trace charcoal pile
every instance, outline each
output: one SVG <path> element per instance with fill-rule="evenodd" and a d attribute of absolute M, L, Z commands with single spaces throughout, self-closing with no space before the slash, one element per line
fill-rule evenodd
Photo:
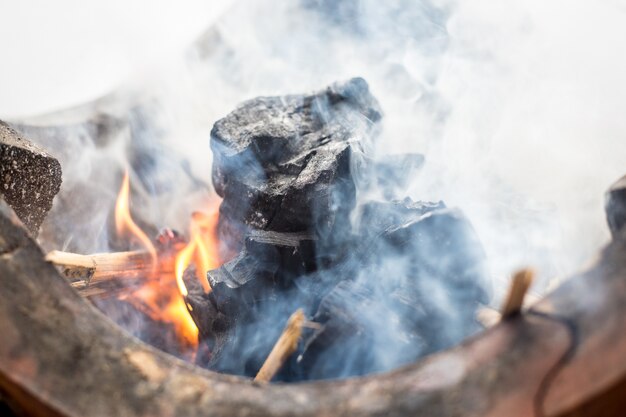
<path fill-rule="evenodd" d="M 314 328 L 306 330 L 297 349 L 277 375 L 276 380 L 293 381 L 344 377 L 388 370 L 413 361 L 426 354 L 452 346 L 478 329 L 473 317 L 479 302 L 487 302 L 489 290 L 484 269 L 484 253 L 471 225 L 460 210 L 448 207 L 442 202 L 426 202 L 397 198 L 398 191 L 423 163 L 423 156 L 410 154 L 375 158 L 372 150 L 379 133 L 382 110 L 363 79 L 358 78 L 335 84 L 315 94 L 257 98 L 244 103 L 214 126 L 210 142 L 214 153 L 213 184 L 223 200 L 220 210 L 219 238 L 230 261 L 207 274 L 213 290 L 207 295 L 197 286 L 189 285 L 191 313 L 200 330 L 204 354 L 198 355 L 198 364 L 222 372 L 251 376 L 258 372 L 291 313 L 302 307 Z M 359 195 L 378 195 L 380 199 L 367 201 Z"/>

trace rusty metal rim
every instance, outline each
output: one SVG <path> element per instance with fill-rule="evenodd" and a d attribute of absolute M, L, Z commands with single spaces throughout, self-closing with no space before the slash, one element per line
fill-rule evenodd
<path fill-rule="evenodd" d="M 613 243 L 603 251 L 597 263 L 586 272 L 573 277 L 533 307 L 530 313 L 498 325 L 453 349 L 433 355 L 419 362 L 391 372 L 346 380 L 291 384 L 259 385 L 247 379 L 218 374 L 195 367 L 148 346 L 127 335 L 72 290 L 51 265 L 46 264 L 39 248 L 4 205 L 0 203 L 0 332 L 4 341 L 0 346 L 0 388 L 11 396 L 14 403 L 31 415 L 94 416 L 242 415 L 255 416 L 395 415 L 464 416 L 496 416 L 557 415 L 573 410 L 612 387 L 626 376 L 626 363 L 617 359 L 626 352 L 626 249 L 623 243 Z"/>

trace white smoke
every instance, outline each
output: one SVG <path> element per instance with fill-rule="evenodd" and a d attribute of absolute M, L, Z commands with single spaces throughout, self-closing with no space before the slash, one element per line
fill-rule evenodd
<path fill-rule="evenodd" d="M 621 114 L 626 104 L 626 60 L 620 52 L 621 40 L 626 38 L 626 5 L 622 2 L 551 2 L 507 0 L 495 3 L 488 1 L 457 2 L 369 1 L 309 1 L 276 4 L 263 0 L 238 4 L 223 17 L 212 32 L 213 53 L 191 61 L 192 95 L 196 101 L 192 113 L 208 126 L 242 100 L 259 95 L 294 93 L 315 90 L 333 81 L 356 75 L 365 77 L 385 110 L 384 129 L 378 152 L 425 152 L 427 164 L 409 191 L 414 198 L 440 200 L 463 209 L 474 224 L 488 252 L 493 274 L 502 287 L 513 269 L 526 264 L 538 268 L 542 279 L 537 289 L 542 291 L 547 283 L 580 267 L 609 239 L 603 212 L 603 194 L 607 186 L 626 172 L 626 120 Z"/>
<path fill-rule="evenodd" d="M 525 264 L 538 268 L 541 279 L 536 291 L 543 291 L 548 283 L 581 267 L 609 238 L 603 211 L 603 194 L 609 184 L 626 172 L 626 119 L 622 114 L 626 106 L 626 59 L 620 51 L 626 35 L 626 4 L 622 0 L 587 2 L 579 0 L 545 2 L 540 0 L 452 1 L 303 0 L 288 2 L 254 0 L 236 3 L 192 46 L 185 60 L 174 59 L 168 65 L 152 69 L 127 83 L 156 97 L 161 136 L 160 173 L 171 184 L 190 182 L 170 161 L 187 160 L 195 177 L 210 181 L 209 131 L 214 122 L 232 110 L 240 101 L 257 96 L 307 92 L 353 76 L 364 76 L 386 113 L 377 153 L 424 152 L 426 166 L 407 191 L 414 199 L 446 201 L 447 205 L 460 207 L 472 222 L 485 247 L 497 289 L 505 287 L 510 271 Z M 170 192 L 155 196 L 145 215 L 157 226 L 181 226 L 195 208 L 186 187 L 170 187 Z M 91 173 L 106 151 L 105 146 L 90 162 Z M 77 155 L 68 164 L 90 164 Z M 110 180 L 112 201 L 119 182 Z M 66 172 L 75 172 L 80 165 L 64 166 Z M 111 152 L 119 152 L 120 146 L 111 146 Z M 45 122 L 55 121 L 53 114 Z"/>

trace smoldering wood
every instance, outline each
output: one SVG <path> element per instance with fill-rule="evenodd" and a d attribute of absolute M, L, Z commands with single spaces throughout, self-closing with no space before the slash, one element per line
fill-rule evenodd
<path fill-rule="evenodd" d="M 43 254 L 8 207 L 0 202 L 0 332 L 4 340 L 0 347 L 0 391 L 28 415 L 73 417 L 122 415 L 130 417 L 178 415 L 195 416 L 304 416 L 344 415 L 361 416 L 390 415 L 492 417 L 500 416 L 523 417 L 539 413 L 549 417 L 575 416 L 583 409 L 589 417 L 606 416 L 609 409 L 622 410 L 626 405 L 624 395 L 614 395 L 626 389 L 626 363 L 622 360 L 626 347 L 626 242 L 615 241 L 598 255 L 597 262 L 583 273 L 572 277 L 525 314 L 500 323 L 490 330 L 449 351 L 438 353 L 421 362 L 384 374 L 350 380 L 296 384 L 256 385 L 250 380 L 218 374 L 185 364 L 132 338 L 75 293 L 54 267 L 45 261 Z"/>
<path fill-rule="evenodd" d="M 52 202 L 55 196 L 59 191 L 62 180 L 60 164 L 56 159 L 23 137 L 5 123 L 0 120 L 0 195 L 15 211 L 18 216 L 34 236 L 38 235 L 39 228 L 49 210 L 52 206 Z"/>
<path fill-rule="evenodd" d="M 605 207 L 607 219 L 611 233 L 614 239 L 626 239 L 626 176 L 624 176 L 610 187 L 605 196 Z"/>

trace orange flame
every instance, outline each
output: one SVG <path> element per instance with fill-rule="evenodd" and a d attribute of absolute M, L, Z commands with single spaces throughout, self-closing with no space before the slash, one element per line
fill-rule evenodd
<path fill-rule="evenodd" d="M 126 299 L 131 303 L 155 320 L 169 323 L 173 326 L 182 348 L 193 357 L 198 346 L 198 329 L 189 313 L 191 306 L 187 305 L 185 299 L 188 292 L 183 280 L 183 274 L 188 265 L 193 261 L 196 266 L 198 278 L 205 292 L 209 292 L 211 288 L 206 277 L 206 272 L 220 265 L 217 255 L 217 241 L 215 237 L 215 230 L 219 213 L 214 208 L 210 215 L 195 213 L 192 218 L 190 243 L 175 256 L 175 275 L 162 274 L 157 269 L 152 270 L 157 275 L 161 275 L 159 279 L 147 281 L 141 288 L 135 291 Z M 152 257 L 154 269 L 158 265 L 157 252 L 149 238 L 136 224 L 131 217 L 129 203 L 129 195 L 130 187 L 128 173 L 126 173 L 117 199 L 115 215 L 116 227 L 118 234 L 133 239 L 145 247 Z"/>
<path fill-rule="evenodd" d="M 208 271 L 217 267 L 221 264 L 218 255 L 218 244 L 216 236 L 216 227 L 219 214 L 217 209 L 213 208 L 209 214 L 194 212 L 192 218 L 190 229 L 190 243 L 177 255 L 175 267 L 177 283 L 181 294 L 187 296 L 187 290 L 183 280 L 183 275 L 185 270 L 193 260 L 196 267 L 196 275 L 202 286 L 205 293 L 211 292 L 211 288 L 206 275 Z"/>

